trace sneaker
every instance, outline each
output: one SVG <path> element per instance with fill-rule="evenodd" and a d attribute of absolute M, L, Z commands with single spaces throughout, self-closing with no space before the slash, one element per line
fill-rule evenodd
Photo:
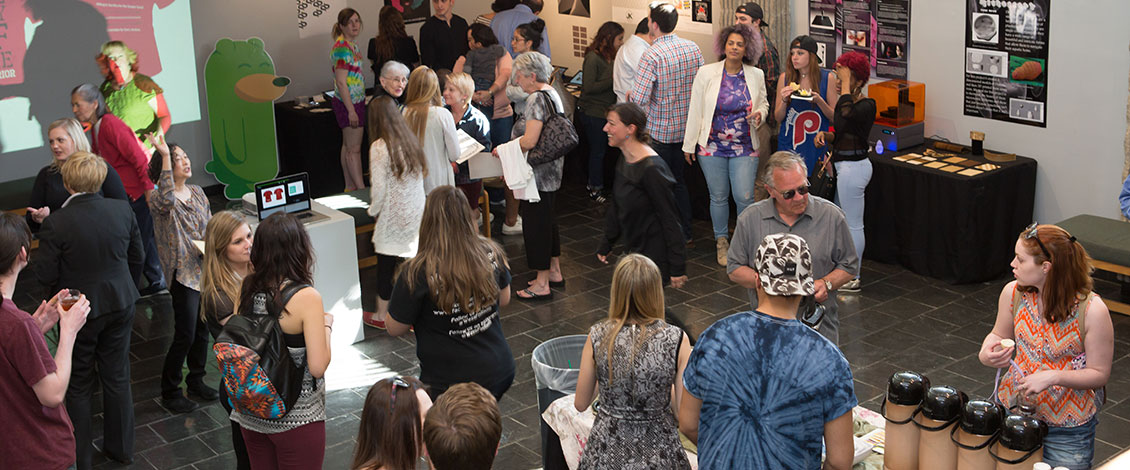
<path fill-rule="evenodd" d="M 861 291 L 861 283 L 859 278 L 855 278 L 841 286 L 839 289 L 840 292 L 852 293 L 856 293 Z"/>
<path fill-rule="evenodd" d="M 728 254 L 729 244 L 728 240 L 724 237 L 720 237 L 716 239 L 716 251 L 717 263 L 722 266 L 727 266 L 728 258 Z"/>
<path fill-rule="evenodd" d="M 363 323 L 367 326 L 373 327 L 382 330 L 386 330 L 385 322 L 382 320 L 378 320 L 378 313 L 374 312 L 370 313 L 366 312 L 363 318 Z"/>
<path fill-rule="evenodd" d="M 601 188 L 589 188 L 588 194 L 591 200 L 599 204 L 606 202 L 606 197 L 605 197 Z"/>
<path fill-rule="evenodd" d="M 202 385 L 195 386 L 187 386 L 187 394 L 190 396 L 194 396 L 204 401 L 214 401 L 219 398 L 219 394 L 216 389 Z"/>
<path fill-rule="evenodd" d="M 164 397 L 161 401 L 162 406 L 174 413 L 186 413 L 195 410 L 200 406 L 197 403 L 190 400 L 183 395 L 179 395 L 170 399 Z"/>
<path fill-rule="evenodd" d="M 522 219 L 519 215 L 515 224 L 511 226 L 506 224 L 503 222 L 501 231 L 503 235 L 519 235 L 523 233 L 523 228 Z"/>

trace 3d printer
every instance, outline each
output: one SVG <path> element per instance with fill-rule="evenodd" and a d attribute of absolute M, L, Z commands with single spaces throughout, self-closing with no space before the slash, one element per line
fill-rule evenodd
<path fill-rule="evenodd" d="M 868 87 L 868 96 L 875 100 L 877 111 L 876 119 L 870 135 L 869 142 L 878 154 L 904 149 L 924 142 L 925 84 L 903 80 L 890 80 L 884 82 L 873 84 Z"/>

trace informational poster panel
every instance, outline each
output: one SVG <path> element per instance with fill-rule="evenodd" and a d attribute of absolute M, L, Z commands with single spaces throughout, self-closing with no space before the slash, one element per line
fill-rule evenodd
<path fill-rule="evenodd" d="M 966 28 L 963 32 L 966 45 L 965 51 L 964 114 L 974 116 L 1042 127 L 1046 127 L 1047 71 L 1050 0 L 1035 0 L 1027 2 L 1003 2 L 988 0 L 967 0 Z"/>
<path fill-rule="evenodd" d="M 869 57 L 873 76 L 883 78 L 906 79 L 910 32 L 909 20 L 911 0 L 810 0 L 808 17 L 809 35 L 817 41 L 819 49 L 817 54 L 821 59 L 825 67 L 830 67 L 841 54 L 852 51 L 863 53 Z"/>

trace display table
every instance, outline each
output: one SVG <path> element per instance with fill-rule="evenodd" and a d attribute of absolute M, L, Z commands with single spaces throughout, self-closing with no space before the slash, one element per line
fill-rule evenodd
<path fill-rule="evenodd" d="M 320 106 L 296 109 L 293 101 L 275 102 L 276 131 L 279 165 L 279 175 L 289 175 L 302 172 L 309 172 L 312 197 L 321 197 L 341 193 L 344 188 L 344 177 L 341 165 L 342 134 L 329 102 L 323 102 Z M 368 163 L 368 148 L 365 144 L 367 137 L 362 138 L 362 169 L 367 175 Z"/>
<path fill-rule="evenodd" d="M 959 155 L 978 164 L 990 163 L 1000 167 L 971 176 L 894 160 L 894 157 L 912 153 L 922 154 L 933 143 L 929 139 L 924 146 L 918 146 L 890 155 L 872 155 L 873 175 L 866 191 L 865 223 L 866 245 L 864 255 L 869 259 L 891 264 L 898 263 L 913 272 L 957 284 L 994 280 L 1008 271 L 1018 233 L 1032 222 L 1037 162 L 1029 158 L 1019 157 L 1010 162 L 990 162 L 982 157 Z M 959 165 L 963 170 L 977 166 Z"/>
<path fill-rule="evenodd" d="M 343 351 L 351 344 L 364 339 L 362 319 L 361 294 L 357 265 L 357 254 L 355 241 L 354 218 L 347 214 L 314 201 L 311 206 L 313 211 L 329 218 L 304 225 L 310 239 L 314 252 L 313 286 L 320 293 L 326 312 L 333 314 L 334 318 L 331 346 L 333 351 Z M 258 223 L 256 216 L 243 214 L 254 230 Z"/>

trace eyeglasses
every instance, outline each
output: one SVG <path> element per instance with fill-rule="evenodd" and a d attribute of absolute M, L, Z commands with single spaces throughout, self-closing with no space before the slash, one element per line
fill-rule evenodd
<path fill-rule="evenodd" d="M 391 385 L 389 415 L 393 415 L 395 407 L 397 391 L 398 388 L 411 389 L 412 385 L 405 381 L 402 376 L 397 376 L 392 379 Z"/>
<path fill-rule="evenodd" d="M 1038 235 L 1038 222 L 1034 222 L 1027 227 L 1023 233 L 1026 239 L 1035 239 L 1039 247 L 1043 253 L 1046 259 L 1050 260 L 1051 256 L 1049 251 L 1039 238 Z"/>
<path fill-rule="evenodd" d="M 797 188 L 782 192 L 778 190 L 782 196 L 786 200 L 791 200 L 794 196 L 798 194 L 803 195 L 807 195 L 810 191 L 811 185 L 806 181 L 805 185 Z"/>

